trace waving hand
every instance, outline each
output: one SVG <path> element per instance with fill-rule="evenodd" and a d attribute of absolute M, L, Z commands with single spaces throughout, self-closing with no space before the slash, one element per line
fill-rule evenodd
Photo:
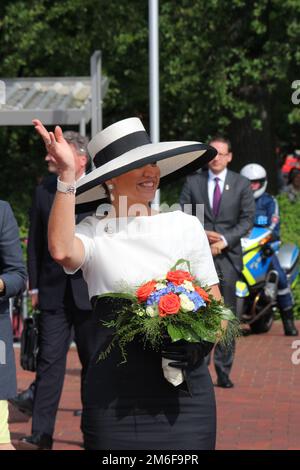
<path fill-rule="evenodd" d="M 45 144 L 48 154 L 51 158 L 51 159 L 57 167 L 59 175 L 66 173 L 75 173 L 75 165 L 74 156 L 71 148 L 67 141 L 64 139 L 61 127 L 56 126 L 54 132 L 48 132 L 42 123 L 42 122 L 37 119 L 32 121 L 38 134 L 41 136 Z"/>

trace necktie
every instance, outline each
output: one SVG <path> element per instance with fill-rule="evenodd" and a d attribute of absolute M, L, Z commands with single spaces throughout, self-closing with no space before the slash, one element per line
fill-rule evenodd
<path fill-rule="evenodd" d="M 213 208 L 212 206 L 214 216 L 216 217 L 218 215 L 221 199 L 221 190 L 219 184 L 220 179 L 217 177 L 214 178 L 215 182 L 215 185 L 213 197 Z"/>

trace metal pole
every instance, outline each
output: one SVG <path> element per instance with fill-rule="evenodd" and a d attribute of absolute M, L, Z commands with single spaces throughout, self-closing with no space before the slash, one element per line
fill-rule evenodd
<path fill-rule="evenodd" d="M 159 142 L 160 137 L 159 132 L 159 50 L 158 27 L 158 0 L 149 0 L 149 81 L 150 91 L 149 89 L 150 97 L 150 134 L 152 142 L 155 143 Z"/>
<path fill-rule="evenodd" d="M 102 129 L 102 100 L 101 77 L 101 51 L 97 49 L 93 54 L 90 61 L 91 77 L 92 99 L 91 107 L 92 113 L 92 122 L 91 129 L 92 137 L 98 132 Z"/>
<path fill-rule="evenodd" d="M 160 139 L 160 134 L 159 130 L 160 126 L 159 115 L 159 27 L 158 0 L 148 0 L 149 20 L 149 88 L 150 110 L 150 135 L 152 143 L 158 143 Z M 160 202 L 159 189 L 156 193 L 153 203 L 158 207 Z"/>

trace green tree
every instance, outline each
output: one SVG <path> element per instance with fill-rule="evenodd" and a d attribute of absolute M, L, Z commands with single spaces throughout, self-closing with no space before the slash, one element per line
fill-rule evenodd
<path fill-rule="evenodd" d="M 277 198 L 278 200 L 280 209 L 281 227 L 281 241 L 284 243 L 293 243 L 300 247 L 300 203 L 291 203 L 288 198 L 286 194 L 279 194 L 281 195 Z M 294 311 L 296 317 L 300 320 L 300 288 L 299 275 L 294 285 L 293 294 L 295 302 L 295 306 Z"/>
<path fill-rule="evenodd" d="M 124 1 L 114 2 L 107 0 L 82 0 L 51 1 L 47 0 L 15 1 L 2 1 L 1 5 L 0 38 L 2 60 L 0 64 L 0 77 L 16 77 L 71 76 L 90 75 L 90 57 L 95 49 L 102 49 L 104 58 L 104 73 L 109 76 L 110 83 L 105 112 L 105 124 L 129 115 L 142 114 L 147 117 L 147 3 L 135 1 L 128 4 Z M 44 158 L 44 149 L 32 128 L 1 127 L 0 132 L 0 141 L 3 151 L 1 156 L 0 197 L 8 200 L 12 203 L 20 223 L 26 221 L 32 193 L 38 179 L 45 171 Z"/>
<path fill-rule="evenodd" d="M 291 81 L 300 78 L 299 67 L 300 58 L 299 35 L 300 2 L 296 0 L 233 0 L 229 2 L 222 0 L 177 0 L 160 0 L 160 55 L 161 139 L 189 139 L 205 141 L 216 132 L 226 132 L 232 140 L 235 157 L 233 167 L 238 170 L 248 161 L 258 161 L 267 167 L 271 184 L 275 189 L 275 140 L 289 140 L 291 133 L 299 130 L 300 117 L 299 108 L 291 103 Z M 94 50 L 102 49 L 104 72 L 110 79 L 109 92 L 104 104 L 104 125 L 131 115 L 140 115 L 148 127 L 148 2 L 137 0 L 83 0 L 2 0 L 0 7 L 0 48 L 2 59 L 0 63 L 0 77 L 53 76 L 89 75 L 89 59 Z M 44 171 L 42 146 L 31 128 L 0 128 L 0 142 L 2 146 L 0 182 L 0 197 L 8 198 L 25 220 L 32 191 L 38 176 Z"/>
<path fill-rule="evenodd" d="M 237 0 L 230 2 L 215 0 L 208 2 L 199 0 L 192 2 L 186 1 L 176 2 L 176 6 L 168 2 L 163 2 L 161 10 L 162 50 L 162 108 L 164 115 L 163 124 L 167 127 L 173 126 L 172 133 L 176 135 L 183 133 L 190 137 L 198 136 L 203 138 L 218 131 L 228 133 L 233 143 L 233 149 L 237 157 L 233 164 L 236 169 L 251 161 L 263 163 L 267 167 L 272 188 L 275 189 L 275 138 L 280 139 L 284 138 L 288 132 L 290 122 L 299 123 L 299 114 L 291 102 L 291 82 L 299 73 L 300 57 L 299 38 L 300 3 L 296 1 L 266 0 L 253 1 Z"/>

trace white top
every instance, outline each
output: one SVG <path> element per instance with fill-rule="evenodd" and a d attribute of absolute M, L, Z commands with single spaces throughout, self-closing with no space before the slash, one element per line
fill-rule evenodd
<path fill-rule="evenodd" d="M 133 287 L 137 287 L 144 282 L 164 276 L 175 264 L 179 259 L 183 258 L 190 261 L 192 274 L 196 276 L 202 284 L 210 286 L 219 282 L 214 265 L 208 241 L 203 227 L 197 218 L 178 211 L 148 216 L 100 219 L 96 216 L 91 216 L 86 218 L 76 226 L 76 236 L 82 240 L 85 251 L 85 257 L 82 265 L 73 271 L 64 269 L 67 274 L 72 274 L 81 268 L 83 272 L 83 276 L 87 283 L 90 297 L 108 292 L 119 292 L 123 290 L 121 286 L 124 282 Z"/>
<path fill-rule="evenodd" d="M 218 174 L 214 174 L 209 168 L 208 175 L 208 196 L 211 209 L 213 206 L 213 198 L 215 187 L 215 178 L 218 177 L 219 179 L 219 185 L 221 193 L 222 194 L 223 193 L 225 181 L 227 173 L 227 169 L 226 167 L 223 171 Z"/>

